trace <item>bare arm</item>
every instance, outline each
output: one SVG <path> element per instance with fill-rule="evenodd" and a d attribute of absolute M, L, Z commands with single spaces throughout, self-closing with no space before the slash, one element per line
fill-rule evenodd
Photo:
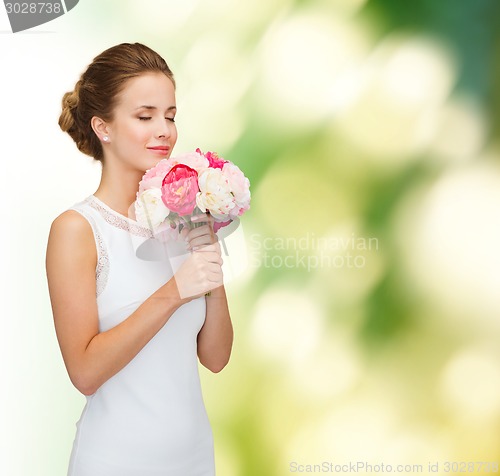
<path fill-rule="evenodd" d="M 46 268 L 56 333 L 66 367 L 71 380 L 77 389 L 85 395 L 91 395 L 106 381 L 127 365 L 164 325 L 177 308 L 190 299 L 180 299 L 174 278 L 170 279 L 147 299 L 127 318 L 117 326 L 107 331 L 99 333 L 95 275 L 97 255 L 93 234 L 89 223 L 78 212 L 69 210 L 65 212 L 55 219 L 51 227 L 48 242 L 46 260 Z"/>
<path fill-rule="evenodd" d="M 233 330 L 224 286 L 221 286 L 211 291 L 210 295 L 206 297 L 206 317 L 205 322 L 198 335 L 198 356 L 201 363 L 213 372 L 219 372 L 225 367 L 229 360 L 233 341 Z"/>
<path fill-rule="evenodd" d="M 197 351 L 200 363 L 213 372 L 219 372 L 225 367 L 229 360 L 233 341 L 233 330 L 224 286 L 222 284 L 222 273 L 221 269 L 222 261 L 220 247 L 213 231 L 213 219 L 209 216 L 202 216 L 200 221 L 209 221 L 206 225 L 190 230 L 186 237 L 193 254 L 207 255 L 217 270 L 217 276 L 212 279 L 218 285 L 212 286 L 210 294 L 206 298 L 206 315 L 205 322 L 197 337 Z"/>

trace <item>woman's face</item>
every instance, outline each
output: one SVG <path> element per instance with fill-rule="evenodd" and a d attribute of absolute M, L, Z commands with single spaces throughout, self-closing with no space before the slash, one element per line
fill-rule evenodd
<path fill-rule="evenodd" d="M 110 159 L 121 164 L 125 167 L 143 172 L 157 164 L 159 160 L 169 157 L 177 139 L 177 130 L 174 120 L 176 112 L 175 92 L 173 83 L 164 73 L 146 73 L 128 81 L 119 96 L 114 111 L 114 118 L 108 125 L 109 144 L 104 144 L 105 156 L 105 163 Z"/>

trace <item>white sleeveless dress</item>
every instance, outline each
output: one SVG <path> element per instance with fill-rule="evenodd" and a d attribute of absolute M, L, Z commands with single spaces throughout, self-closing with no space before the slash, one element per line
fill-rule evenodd
<path fill-rule="evenodd" d="M 76 425 L 77 429 L 69 464 L 68 476 L 215 476 L 212 432 L 203 402 L 198 371 L 197 346 L 197 335 L 205 320 L 205 298 L 198 298 L 180 307 L 160 330 L 129 364 L 103 384 L 93 395 L 89 396 L 82 414 Z M 92 194 L 69 208 L 79 212 L 89 221 L 94 234 L 98 256 L 96 271 L 96 294 L 100 331 L 106 331 L 119 324 L 134 312 L 144 300 L 170 279 L 173 273 L 170 261 L 160 256 L 148 229 L 140 226 L 137 222 L 114 211 Z M 143 244 L 137 253 L 138 242 Z M 154 247 L 148 250 L 148 244 Z"/>

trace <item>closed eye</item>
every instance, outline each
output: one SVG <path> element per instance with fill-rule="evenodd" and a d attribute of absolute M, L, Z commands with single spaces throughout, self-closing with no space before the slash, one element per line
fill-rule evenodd
<path fill-rule="evenodd" d="M 143 121 L 149 120 L 152 118 L 150 117 L 139 117 L 140 120 L 145 120 Z"/>

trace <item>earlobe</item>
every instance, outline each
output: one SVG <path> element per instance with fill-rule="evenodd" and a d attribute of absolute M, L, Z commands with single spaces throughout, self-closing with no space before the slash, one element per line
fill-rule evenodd
<path fill-rule="evenodd" d="M 109 142 L 109 130 L 107 123 L 100 118 L 96 116 L 94 116 L 91 120 L 91 126 L 94 132 L 99 139 L 105 142 Z"/>

